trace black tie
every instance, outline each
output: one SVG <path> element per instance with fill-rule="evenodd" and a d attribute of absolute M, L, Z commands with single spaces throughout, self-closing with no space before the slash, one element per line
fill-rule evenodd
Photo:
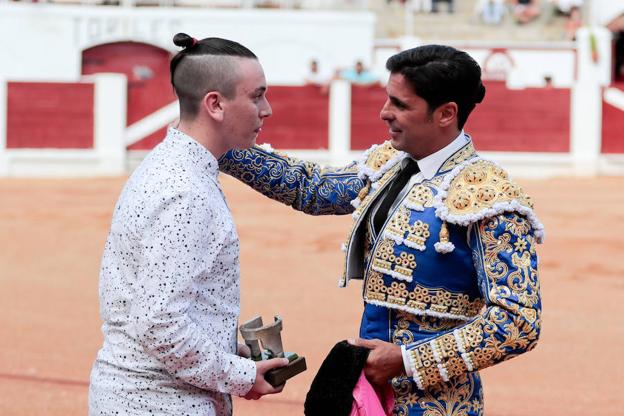
<path fill-rule="evenodd" d="M 377 235 L 387 218 L 390 208 L 396 199 L 397 197 L 413 175 L 419 172 L 420 170 L 416 161 L 408 157 L 407 162 L 393 181 L 383 198 L 384 198 L 376 212 L 373 223 L 375 232 Z"/>

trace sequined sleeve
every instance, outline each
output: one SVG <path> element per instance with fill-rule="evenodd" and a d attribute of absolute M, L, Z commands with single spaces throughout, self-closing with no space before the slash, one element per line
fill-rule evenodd
<path fill-rule="evenodd" d="M 352 200 L 356 198 L 360 189 L 364 186 L 364 182 L 357 177 L 357 167 L 355 163 L 342 168 L 326 168 L 314 163 L 303 161 L 257 147 L 246 150 L 234 150 L 227 153 L 219 160 L 220 170 L 238 179 L 270 198 L 291 206 L 295 209 L 313 215 L 340 214 L 347 214 L 353 211 Z"/>
<path fill-rule="evenodd" d="M 526 218 L 515 213 L 505 213 L 479 222 L 472 227 L 471 242 L 474 263 L 478 273 L 480 289 L 485 300 L 485 306 L 481 313 L 463 325 L 424 342 L 416 343 L 406 346 L 415 383 L 422 389 L 427 389 L 471 371 L 479 370 L 516 356 L 533 348 L 539 338 L 541 306 L 538 278 L 534 231 Z"/>

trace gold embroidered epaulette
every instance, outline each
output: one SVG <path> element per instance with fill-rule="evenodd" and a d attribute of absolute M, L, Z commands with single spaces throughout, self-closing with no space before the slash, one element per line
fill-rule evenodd
<path fill-rule="evenodd" d="M 449 223 L 466 226 L 482 219 L 492 217 L 505 212 L 516 212 L 527 217 L 531 224 L 538 242 L 542 241 L 544 234 L 543 226 L 534 213 L 532 201 L 519 185 L 512 181 L 506 171 L 491 161 L 475 158 L 461 164 L 446 176 L 435 199 L 436 215 L 441 219 Z"/>
<path fill-rule="evenodd" d="M 379 145 L 374 145 L 365 152 L 357 164 L 358 177 L 367 182 L 358 195 L 351 203 L 356 208 L 360 207 L 363 200 L 368 196 L 370 191 L 376 189 L 380 184 L 380 179 L 407 156 L 407 153 L 396 150 L 391 144 L 389 140 Z"/>
<path fill-rule="evenodd" d="M 362 158 L 358 163 L 358 176 L 362 179 L 368 179 L 372 182 L 375 182 L 379 179 L 390 169 L 406 157 L 407 157 L 407 153 L 396 150 L 391 144 L 389 140 L 382 144 L 373 146 L 365 152 Z"/>

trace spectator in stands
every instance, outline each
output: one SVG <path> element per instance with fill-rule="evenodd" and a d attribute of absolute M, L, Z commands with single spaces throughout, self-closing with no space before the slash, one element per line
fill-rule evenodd
<path fill-rule="evenodd" d="M 309 71 L 304 80 L 306 85 L 316 86 L 321 88 L 321 93 L 326 94 L 329 90 L 330 78 L 321 73 L 317 59 L 314 59 L 310 61 Z"/>
<path fill-rule="evenodd" d="M 539 0 L 511 0 L 513 8 L 513 14 L 515 19 L 517 23 L 522 24 L 526 24 L 532 21 L 538 17 L 541 13 Z"/>
<path fill-rule="evenodd" d="M 575 40 L 576 36 L 576 31 L 581 27 L 583 22 L 582 15 L 583 0 L 549 0 L 553 5 L 556 13 L 561 16 L 565 16 L 567 20 L 565 24 L 565 29 L 564 38 L 567 40 Z"/>
<path fill-rule="evenodd" d="M 438 5 L 440 3 L 447 3 L 448 6 L 447 11 L 452 14 L 454 11 L 454 0 L 431 0 L 431 12 L 434 13 L 438 13 L 439 10 Z"/>
<path fill-rule="evenodd" d="M 583 23 L 582 19 L 581 10 L 579 7 L 573 6 L 570 10 L 569 16 L 565 26 L 565 39 L 572 41 L 576 39 L 576 34 L 577 30 L 581 27 Z"/>
<path fill-rule="evenodd" d="M 506 9 L 504 0 L 481 0 L 477 3 L 476 8 L 477 14 L 484 23 L 488 25 L 499 25 L 502 21 L 506 13 Z"/>
<path fill-rule="evenodd" d="M 356 85 L 375 85 L 379 83 L 378 77 L 373 74 L 367 69 L 365 68 L 363 62 L 358 60 L 355 64 L 354 68 L 346 69 L 339 72 L 338 77 L 340 79 L 346 80 Z"/>
<path fill-rule="evenodd" d="M 314 59 L 310 61 L 309 71 L 305 78 L 306 85 L 313 85 L 320 86 L 326 83 L 327 81 L 321 74 L 319 70 L 318 60 Z"/>
<path fill-rule="evenodd" d="M 417 13 L 422 11 L 423 12 L 431 12 L 432 6 L 432 0 L 410 0 L 412 1 L 408 1 L 409 10 L 414 13 L 415 12 Z"/>
<path fill-rule="evenodd" d="M 582 8 L 583 4 L 583 0 L 550 0 L 554 5 L 557 11 L 562 14 L 569 16 L 571 14 L 573 7 L 578 9 Z"/>

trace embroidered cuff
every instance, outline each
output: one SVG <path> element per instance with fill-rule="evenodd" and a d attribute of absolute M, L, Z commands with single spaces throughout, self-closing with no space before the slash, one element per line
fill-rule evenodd
<path fill-rule="evenodd" d="M 405 372 L 408 377 L 412 377 L 414 373 L 412 369 L 411 362 L 409 356 L 409 354 L 406 349 L 405 345 L 401 345 L 401 349 L 403 361 Z"/>

